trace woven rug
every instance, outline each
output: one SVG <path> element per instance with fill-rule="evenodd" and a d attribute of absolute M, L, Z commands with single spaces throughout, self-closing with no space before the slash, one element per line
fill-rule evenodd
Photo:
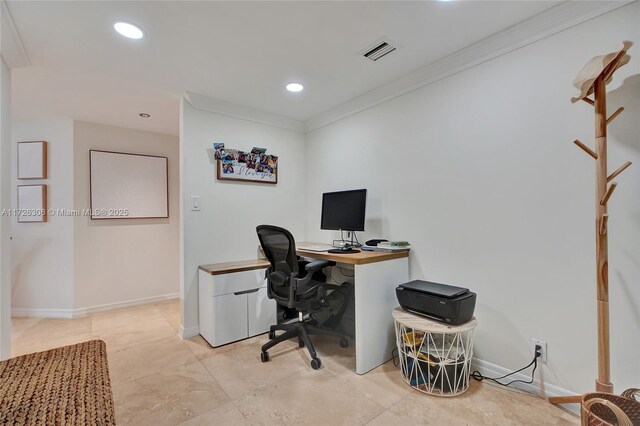
<path fill-rule="evenodd" d="M 114 407 L 107 362 L 106 345 L 102 340 L 93 340 L 78 344 L 21 356 L 0 362 L 0 424 L 5 425 L 115 425 Z"/>

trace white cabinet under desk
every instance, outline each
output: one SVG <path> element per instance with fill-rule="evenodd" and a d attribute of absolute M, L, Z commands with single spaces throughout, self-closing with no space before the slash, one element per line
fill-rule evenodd
<path fill-rule="evenodd" d="M 265 260 L 249 260 L 243 261 L 203 265 L 199 267 L 199 324 L 200 334 L 214 347 L 219 346 L 269 331 L 269 327 L 277 322 L 276 315 L 277 308 L 274 300 L 268 299 L 265 276 L 265 270 L 270 264 Z"/>

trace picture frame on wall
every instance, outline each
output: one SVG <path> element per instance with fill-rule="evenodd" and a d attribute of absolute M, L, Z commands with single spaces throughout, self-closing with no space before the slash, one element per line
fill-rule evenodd
<path fill-rule="evenodd" d="M 47 222 L 48 218 L 47 211 L 47 185 L 41 184 L 36 185 L 18 185 L 17 190 L 17 195 L 18 223 L 28 223 Z"/>
<path fill-rule="evenodd" d="M 216 176 L 218 180 L 227 181 L 231 181 L 248 182 L 266 184 L 278 184 L 278 156 L 270 154 L 266 154 L 267 148 L 253 147 L 250 152 L 234 149 L 225 148 L 224 143 L 218 142 L 213 142 L 214 158 L 216 161 Z"/>
<path fill-rule="evenodd" d="M 33 179 L 47 179 L 48 169 L 47 167 L 48 145 L 47 141 L 25 141 L 23 142 L 18 142 L 17 147 L 18 164 L 17 169 L 18 179 L 26 180 Z"/>

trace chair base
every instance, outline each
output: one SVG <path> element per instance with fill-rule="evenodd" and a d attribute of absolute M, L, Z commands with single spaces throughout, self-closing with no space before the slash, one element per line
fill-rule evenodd
<path fill-rule="evenodd" d="M 279 324 L 270 326 L 269 336 L 270 341 L 263 345 L 261 349 L 261 361 L 266 363 L 269 359 L 268 350 L 280 343 L 298 336 L 299 347 L 306 347 L 311 357 L 311 366 L 314 370 L 320 368 L 321 364 L 320 358 L 318 358 L 313 344 L 309 336 L 312 335 L 323 335 L 340 337 L 340 346 L 344 348 L 348 346 L 348 341 L 343 333 L 324 328 L 319 327 L 310 321 L 298 321 L 293 323 Z M 274 335 L 276 331 L 285 331 L 278 336 Z"/>

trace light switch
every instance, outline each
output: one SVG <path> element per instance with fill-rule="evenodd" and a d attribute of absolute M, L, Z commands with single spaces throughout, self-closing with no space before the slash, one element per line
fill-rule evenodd
<path fill-rule="evenodd" d="M 191 210 L 194 211 L 200 211 L 200 205 L 201 207 L 200 200 L 200 196 L 192 196 L 191 199 Z"/>

